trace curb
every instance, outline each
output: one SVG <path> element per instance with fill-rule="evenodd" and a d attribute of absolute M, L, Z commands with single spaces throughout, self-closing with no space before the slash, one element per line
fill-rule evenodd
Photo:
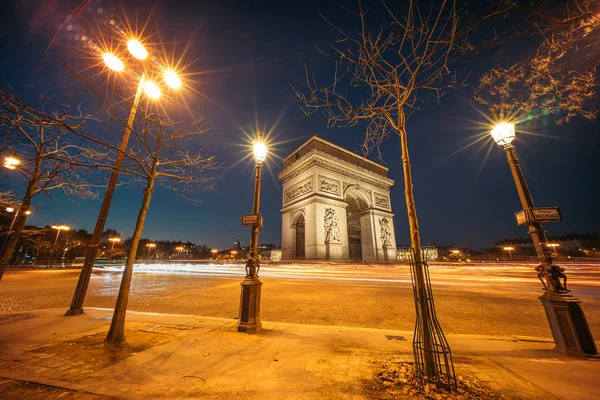
<path fill-rule="evenodd" d="M 125 393 L 112 390 L 102 387 L 87 386 L 80 384 L 39 377 L 33 378 L 24 374 L 9 372 L 11 371 L 4 371 L 0 374 L 0 378 L 16 380 L 24 382 L 34 383 L 46 386 L 78 392 L 111 397 L 121 399 L 134 399 L 134 397 L 130 397 Z"/>

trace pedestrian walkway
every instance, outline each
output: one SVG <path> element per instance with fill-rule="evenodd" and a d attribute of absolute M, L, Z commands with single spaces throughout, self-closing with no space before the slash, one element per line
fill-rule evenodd
<path fill-rule="evenodd" d="M 264 333 L 257 335 L 236 333 L 234 320 L 199 316 L 128 312 L 127 323 L 129 343 L 122 351 L 113 351 L 102 342 L 110 324 L 112 310 L 87 307 L 83 316 L 63 317 L 64 309 L 39 310 L 11 316 L 0 315 L 0 378 L 14 379 L 100 395 L 128 399 L 151 398 L 256 399 L 364 399 L 372 397 L 370 390 L 382 360 L 412 361 L 412 332 L 345 327 L 263 322 Z M 544 399 L 594 399 L 600 391 L 600 361 L 569 358 L 554 350 L 552 340 L 538 338 L 465 335 L 448 335 L 458 375 L 471 374 L 509 398 Z"/>

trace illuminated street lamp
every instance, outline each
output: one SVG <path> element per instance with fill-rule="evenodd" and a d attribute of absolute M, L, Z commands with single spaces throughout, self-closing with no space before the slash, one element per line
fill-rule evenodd
<path fill-rule="evenodd" d="M 111 243 L 112 242 L 111 250 L 115 249 L 114 248 L 115 243 L 118 243 L 122 241 L 123 240 L 119 237 L 112 237 L 108 239 Z"/>
<path fill-rule="evenodd" d="M 218 254 L 218 250 L 216 249 L 211 249 L 211 250 L 213 261 L 216 257 L 217 252 Z"/>
<path fill-rule="evenodd" d="M 152 249 L 156 247 L 156 244 L 154 243 L 147 243 L 146 245 L 148 248 L 148 254 L 147 256 L 149 260 L 150 257 L 150 253 Z"/>
<path fill-rule="evenodd" d="M 262 283 L 258 278 L 258 272 L 260 268 L 258 250 L 258 244 L 259 228 L 262 227 L 262 218 L 260 214 L 260 192 L 262 165 L 266 158 L 268 152 L 266 144 L 259 136 L 253 145 L 253 152 L 255 163 L 255 181 L 252 218 L 254 218 L 251 229 L 250 253 L 246 265 L 246 275 L 244 280 L 241 284 L 241 295 L 239 315 L 237 326 L 237 332 L 255 333 L 259 332 L 262 327 L 260 320 L 260 300 Z"/>
<path fill-rule="evenodd" d="M 10 237 L 12 234 L 12 230 L 14 226 L 16 220 L 18 216 L 20 211 L 20 207 L 16 209 L 13 207 L 7 207 L 6 206 L 5 211 L 9 213 L 14 213 L 14 215 L 12 219 L 9 227 L 6 233 L 6 237 L 3 244 L 2 248 L 0 251 L 0 256 L 2 256 L 3 255 L 8 242 Z M 32 212 L 29 210 L 27 210 L 23 213 L 27 216 L 29 216 Z"/>
<path fill-rule="evenodd" d="M 128 144 L 131 128 L 134 122 L 142 91 L 151 99 L 155 100 L 160 97 L 161 92 L 156 82 L 147 80 L 145 72 L 140 75 L 138 84 L 124 132 L 107 187 L 91 240 L 87 248 L 86 256 L 74 294 L 70 308 L 65 315 L 78 315 L 83 313 L 83 305 L 94 263 L 101 240 L 110 207 L 118 179 L 119 173 Z M 132 38 L 127 41 L 127 48 L 131 56 L 141 61 L 146 60 L 149 55 L 148 50 L 139 40 Z M 110 69 L 116 72 L 124 71 L 125 65 L 114 53 L 107 52 L 102 55 L 105 65 Z M 168 86 L 174 89 L 179 89 L 181 85 L 181 80 L 174 71 L 170 70 L 169 74 L 164 76 L 165 82 Z M 149 65 L 141 68 L 145 71 Z"/>
<path fill-rule="evenodd" d="M 514 247 L 508 246 L 507 247 L 503 247 L 503 250 L 508 251 L 510 256 L 511 261 L 513 261 L 512 251 L 514 250 Z"/>
<path fill-rule="evenodd" d="M 17 168 L 17 166 L 21 164 L 21 160 L 13 156 L 5 156 L 3 165 L 5 168 L 13 170 Z"/>
<path fill-rule="evenodd" d="M 62 224 L 60 225 L 52 225 L 51 228 L 57 230 L 57 234 L 55 238 L 54 244 L 56 244 L 61 231 L 69 231 L 71 228 L 69 226 Z"/>
<path fill-rule="evenodd" d="M 548 241 L 544 229 L 534 213 L 535 207 L 512 142 L 516 139 L 514 123 L 500 123 L 493 128 L 491 134 L 495 142 L 504 149 L 523 209 L 522 213 L 523 224 L 527 224 L 536 252 L 541 263 L 536 268 L 538 275 L 543 284 L 544 294 L 539 298 L 544 306 L 546 316 L 556 345 L 555 349 L 568 354 L 580 357 L 598 354 L 597 349 L 584 313 L 580 306 L 581 300 L 574 297 L 566 287 L 566 278 L 563 268 L 553 264 L 553 259 L 547 245 Z"/>
<path fill-rule="evenodd" d="M 547 246 L 552 248 L 555 256 L 559 255 L 558 254 L 556 250 L 556 248 L 560 246 L 560 244 L 556 243 L 548 243 L 546 244 Z"/>
<path fill-rule="evenodd" d="M 238 252 L 235 250 L 231 250 L 230 253 L 232 258 L 235 259 L 237 255 Z"/>

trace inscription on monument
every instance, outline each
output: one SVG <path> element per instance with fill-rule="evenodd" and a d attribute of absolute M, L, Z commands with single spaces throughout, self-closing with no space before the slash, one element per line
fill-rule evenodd
<path fill-rule="evenodd" d="M 375 194 L 374 196 L 375 206 L 383 208 L 388 209 L 390 208 L 389 204 L 389 200 L 387 196 L 376 193 Z"/>
<path fill-rule="evenodd" d="M 320 176 L 319 177 L 319 190 L 323 192 L 326 192 L 338 195 L 340 194 L 340 182 L 326 177 Z"/>
<path fill-rule="evenodd" d="M 313 188 L 312 182 L 312 178 L 308 178 L 293 187 L 286 190 L 285 195 L 285 201 L 288 202 L 307 193 L 312 192 Z"/>

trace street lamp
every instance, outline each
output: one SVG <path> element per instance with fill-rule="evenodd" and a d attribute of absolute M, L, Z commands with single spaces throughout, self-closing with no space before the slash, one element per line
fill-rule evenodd
<path fill-rule="evenodd" d="M 8 243 L 9 239 L 12 234 L 12 230 L 14 226 L 16 220 L 18 216 L 20 211 L 20 207 L 16 209 L 13 207 L 6 207 L 5 210 L 9 213 L 14 213 L 14 215 L 11 221 L 9 228 L 6 233 L 6 237 L 3 243 L 2 248 L 0 251 L 0 256 L 2 256 Z M 23 213 L 27 216 L 29 216 L 32 212 L 29 210 L 27 210 Z"/>
<path fill-rule="evenodd" d="M 119 173 L 128 144 L 131 128 L 134 122 L 142 91 L 151 99 L 155 100 L 159 98 L 161 93 L 157 83 L 146 79 L 145 71 L 140 76 L 135 96 L 128 117 L 124 132 L 107 187 L 91 240 L 87 248 L 86 256 L 74 294 L 70 308 L 65 315 L 78 315 L 83 313 L 83 305 L 97 252 L 99 247 L 110 207 L 118 179 Z M 128 52 L 136 59 L 142 61 L 148 58 L 149 54 L 147 49 L 139 40 L 132 38 L 127 41 Z M 114 53 L 107 52 L 102 55 L 105 65 L 110 69 L 116 72 L 124 71 L 125 65 Z M 164 76 L 165 82 L 170 88 L 179 89 L 181 81 L 174 71 L 170 70 L 169 75 Z M 144 71 L 149 66 L 144 66 Z"/>
<path fill-rule="evenodd" d="M 111 243 L 112 242 L 111 250 L 115 249 L 114 248 L 115 243 L 118 243 L 122 241 L 123 240 L 119 237 L 112 237 L 108 239 Z"/>
<path fill-rule="evenodd" d="M 556 250 L 556 248 L 560 246 L 560 244 L 556 243 L 549 243 L 545 244 L 549 247 L 551 247 L 553 250 L 554 255 L 557 256 L 558 254 Z"/>
<path fill-rule="evenodd" d="M 253 145 L 253 149 L 255 164 L 255 178 L 253 208 L 253 214 L 254 220 L 251 226 L 250 254 L 246 264 L 246 275 L 244 280 L 241 284 L 241 295 L 239 317 L 237 327 L 237 332 L 255 333 L 260 332 L 262 326 L 260 320 L 260 300 L 262 283 L 258 278 L 258 272 L 260 268 L 258 253 L 258 244 L 259 228 L 262 227 L 262 218 L 259 213 L 260 209 L 260 191 L 262 164 L 265 160 L 268 152 L 266 144 L 259 136 Z"/>
<path fill-rule="evenodd" d="M 56 244 L 59 236 L 60 232 L 64 230 L 65 231 L 69 231 L 71 228 L 69 226 L 62 224 L 60 225 L 52 225 L 51 228 L 57 230 L 57 234 L 55 238 L 54 244 Z"/>
<path fill-rule="evenodd" d="M 211 249 L 211 250 L 213 261 L 216 257 L 217 252 L 218 254 L 218 250 L 216 249 Z"/>
<path fill-rule="evenodd" d="M 514 251 L 514 247 L 508 246 L 506 247 L 504 247 L 503 250 L 508 251 L 510 256 L 511 261 L 513 261 L 512 252 L 513 249 Z"/>
<path fill-rule="evenodd" d="M 152 249 L 156 247 L 156 244 L 154 243 L 149 243 L 145 245 L 148 247 L 148 253 L 147 257 L 149 260 L 150 256 L 150 253 Z"/>
<path fill-rule="evenodd" d="M 17 168 L 17 166 L 21 164 L 21 160 L 13 156 L 5 156 L 3 165 L 5 168 L 13 170 Z"/>
<path fill-rule="evenodd" d="M 581 357 L 598 354 L 597 349 L 584 313 L 580 306 L 581 300 L 574 297 L 566 287 L 566 276 L 562 267 L 552 264 L 553 260 L 547 245 L 548 241 L 541 223 L 534 213 L 535 207 L 512 142 L 516 139 L 514 123 L 500 123 L 493 128 L 491 134 L 495 142 L 504 149 L 523 209 L 523 223 L 528 225 L 530 234 L 538 257 L 541 263 L 536 267 L 538 278 L 542 281 L 544 294 L 539 298 L 544 307 L 546 316 L 556 345 L 555 349 L 568 354 Z"/>

